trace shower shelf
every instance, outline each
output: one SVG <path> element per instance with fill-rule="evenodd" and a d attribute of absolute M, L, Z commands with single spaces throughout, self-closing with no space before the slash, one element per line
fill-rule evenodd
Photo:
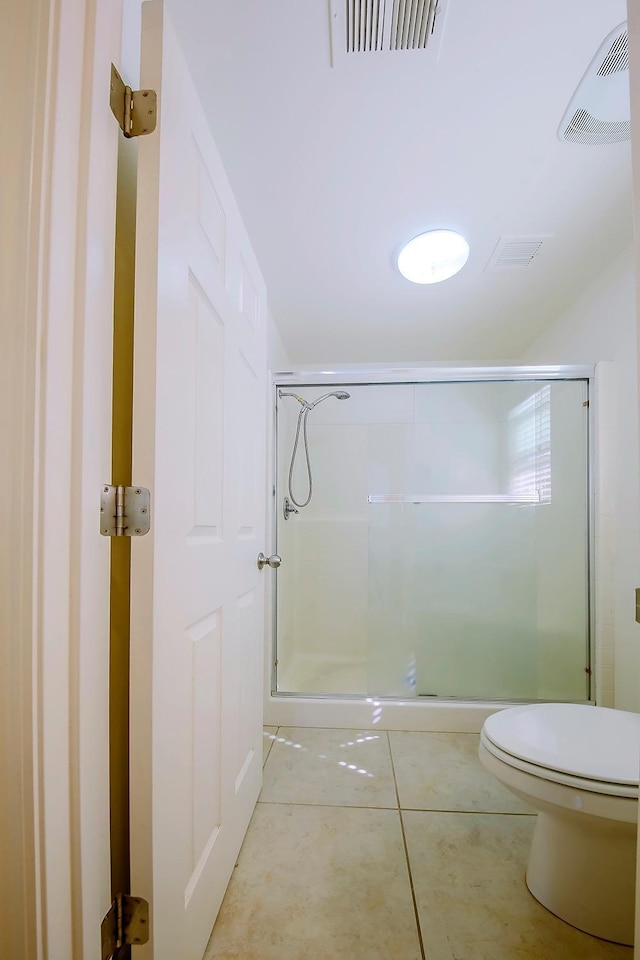
<path fill-rule="evenodd" d="M 367 503 L 411 503 L 415 504 L 422 503 L 510 503 L 514 504 L 529 503 L 542 503 L 540 495 L 474 494 L 461 494 L 457 495 L 437 494 L 432 495 L 420 494 L 371 494 L 367 496 Z"/>

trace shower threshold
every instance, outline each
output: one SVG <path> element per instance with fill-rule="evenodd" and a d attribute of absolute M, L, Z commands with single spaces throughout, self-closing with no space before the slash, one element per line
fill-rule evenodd
<path fill-rule="evenodd" d="M 266 725 L 298 727 L 319 727 L 363 730 L 374 729 L 433 732 L 479 733 L 486 718 L 501 709 L 532 701 L 512 700 L 464 700 L 455 698 L 413 697 L 409 699 L 336 695 L 270 693 L 265 699 L 264 720 Z"/>

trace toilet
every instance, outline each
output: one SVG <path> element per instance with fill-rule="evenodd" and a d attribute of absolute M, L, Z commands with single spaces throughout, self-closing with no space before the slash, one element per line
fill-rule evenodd
<path fill-rule="evenodd" d="M 526 883 L 533 896 L 557 917 L 592 935 L 626 945 L 633 945 L 635 898 L 636 847 L 640 750 L 640 714 L 580 704 L 547 703 L 507 708 L 488 717 L 481 732 L 479 756 L 483 764 L 514 794 L 538 811 L 526 875 Z"/>

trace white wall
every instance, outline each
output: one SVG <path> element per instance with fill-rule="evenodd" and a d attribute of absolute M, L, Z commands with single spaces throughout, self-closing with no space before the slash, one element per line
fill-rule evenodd
<path fill-rule="evenodd" d="M 271 371 L 280 371 L 288 369 L 290 363 L 289 358 L 278 329 L 270 312 L 268 309 L 267 314 L 267 360 L 268 366 Z"/>
<path fill-rule="evenodd" d="M 596 549 L 596 606 L 598 655 L 597 664 L 600 680 L 599 701 L 606 704 L 612 697 L 616 707 L 640 711 L 640 627 L 634 621 L 634 588 L 640 584 L 640 537 L 639 502 L 637 352 L 634 258 L 633 250 L 629 248 L 586 288 L 582 296 L 551 324 L 545 333 L 529 346 L 522 362 L 547 364 L 612 362 L 599 367 L 600 388 L 597 403 Z"/>

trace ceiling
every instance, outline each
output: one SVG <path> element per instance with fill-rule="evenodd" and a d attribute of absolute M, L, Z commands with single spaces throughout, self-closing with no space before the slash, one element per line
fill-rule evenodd
<path fill-rule="evenodd" d="M 432 51 L 401 51 L 386 55 L 354 54 L 331 61 L 329 0 L 173 0 L 173 17 L 267 285 L 271 311 L 293 364 L 414 361 L 486 361 L 515 358 L 632 239 L 630 145 L 588 146 L 560 142 L 555 132 L 578 83 L 605 36 L 626 18 L 625 0 L 542 0 L 528 4 L 506 0 L 449 0 L 438 56 Z M 472 248 L 467 264 L 457 276 L 441 284 L 415 285 L 402 278 L 394 265 L 401 244 L 422 231 L 439 226 L 461 230 Z M 501 236 L 548 236 L 530 267 L 485 272 L 485 266 Z"/>

